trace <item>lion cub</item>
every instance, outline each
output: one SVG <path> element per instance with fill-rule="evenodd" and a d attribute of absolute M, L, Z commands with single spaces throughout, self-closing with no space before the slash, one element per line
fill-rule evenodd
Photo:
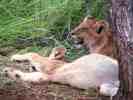
<path fill-rule="evenodd" d="M 27 73 L 16 69 L 11 68 L 7 68 L 4 70 L 6 74 L 8 74 L 9 77 L 15 80 L 21 80 L 25 82 L 38 82 L 47 81 L 58 82 L 64 84 L 68 84 L 75 87 L 82 89 L 95 88 L 99 87 L 100 89 L 100 93 L 109 96 L 114 96 L 117 92 L 119 88 L 118 69 L 118 63 L 116 60 L 104 55 L 99 54 L 95 53 L 90 54 L 79 58 L 69 63 L 64 61 L 64 53 L 67 51 L 64 49 L 59 49 L 60 53 L 58 52 L 54 52 L 48 57 L 42 57 L 35 53 L 29 53 L 21 55 L 15 55 L 11 57 L 11 60 L 19 60 L 17 61 L 27 60 L 35 67 L 36 71 L 34 72 Z M 62 59 L 63 57 L 63 61 Z"/>
<path fill-rule="evenodd" d="M 82 47 L 83 45 L 87 47 L 89 52 L 92 53 L 97 53 L 109 56 L 115 58 L 116 54 L 115 55 L 116 49 L 115 45 L 113 41 L 113 36 L 111 35 L 113 35 L 110 27 L 108 23 L 104 20 L 96 20 L 95 18 L 91 17 L 86 17 L 81 23 L 70 32 L 70 34 L 72 38 L 72 39 L 76 45 L 76 47 Z"/>

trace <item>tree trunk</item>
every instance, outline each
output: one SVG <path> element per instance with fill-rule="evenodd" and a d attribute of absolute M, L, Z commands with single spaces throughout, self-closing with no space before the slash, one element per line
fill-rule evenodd
<path fill-rule="evenodd" d="M 111 0 L 112 5 L 111 14 L 112 26 L 114 33 L 114 37 L 119 48 L 118 47 L 118 51 L 119 59 L 118 59 L 120 64 L 119 71 L 120 84 L 121 84 L 119 92 L 115 98 L 113 99 L 116 100 L 133 100 L 133 0 Z"/>

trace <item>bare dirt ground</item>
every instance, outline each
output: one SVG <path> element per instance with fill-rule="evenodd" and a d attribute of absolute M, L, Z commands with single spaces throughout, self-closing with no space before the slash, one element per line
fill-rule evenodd
<path fill-rule="evenodd" d="M 29 65 L 26 63 L 19 64 L 17 63 L 10 62 L 9 57 L 5 56 L 0 56 L 0 100 L 96 100 L 96 96 L 95 98 L 96 92 L 95 94 L 94 90 L 83 90 L 77 89 L 67 85 L 63 85 L 54 83 L 50 83 L 32 84 L 24 84 L 20 82 L 14 82 L 14 81 L 7 78 L 2 71 L 3 68 L 8 67 L 16 67 L 25 71 L 27 71 L 29 69 Z"/>

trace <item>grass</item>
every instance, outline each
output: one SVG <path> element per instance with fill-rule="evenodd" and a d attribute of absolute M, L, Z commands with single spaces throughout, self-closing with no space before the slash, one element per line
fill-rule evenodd
<path fill-rule="evenodd" d="M 90 12 L 92 16 L 96 17 L 98 19 L 105 19 L 105 17 L 107 13 L 106 14 L 107 10 L 107 6 L 108 2 L 105 0 L 90 0 L 90 7 L 89 7 L 91 12 Z"/>
<path fill-rule="evenodd" d="M 42 37 L 46 37 L 51 39 L 52 43 L 50 41 L 48 46 L 41 47 L 36 44 L 36 42 L 30 47 L 26 48 L 25 52 L 33 51 L 38 52 L 43 48 L 48 48 L 49 52 L 53 47 L 58 46 L 62 46 L 67 48 L 68 52 L 67 56 L 71 59 L 73 59 L 77 57 L 77 52 L 79 55 L 78 57 L 84 54 L 85 50 L 76 51 L 69 40 L 64 37 L 64 33 L 68 32 L 75 26 L 79 23 L 81 19 L 88 14 L 89 14 L 96 17 L 100 19 L 104 17 L 104 8 L 103 3 L 104 5 L 105 0 L 91 0 L 86 3 L 87 0 L 0 0 L 0 43 L 1 41 L 0 47 L 9 46 L 16 46 L 16 40 L 19 38 L 31 38 Z M 46 53 L 50 53 L 46 51 L 48 49 L 45 49 Z M 88 11 L 85 11 L 85 7 L 86 9 Z M 90 12 L 88 13 L 85 12 Z"/>

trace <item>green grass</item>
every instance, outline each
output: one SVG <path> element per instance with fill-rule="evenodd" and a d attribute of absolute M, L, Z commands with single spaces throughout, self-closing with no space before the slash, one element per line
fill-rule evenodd
<path fill-rule="evenodd" d="M 91 12 L 90 12 L 92 16 L 96 17 L 98 19 L 104 19 L 107 13 L 106 14 L 107 8 L 107 4 L 108 4 L 107 0 L 90 0 L 90 7 L 89 7 Z"/>
<path fill-rule="evenodd" d="M 62 46 L 67 48 L 68 52 L 67 56 L 71 58 L 69 59 L 75 59 L 73 58 L 78 57 L 77 52 L 80 57 L 83 53 L 84 55 L 85 50 L 76 51 L 74 47 L 72 46 L 71 42 L 66 39 L 64 39 L 63 34 L 64 32 L 68 32 L 75 26 L 76 26 L 85 15 L 89 14 L 96 17 L 100 19 L 104 17 L 104 8 L 103 3 L 104 5 L 105 0 L 90 0 L 88 4 L 90 6 L 86 8 L 90 13 L 86 14 L 84 9 L 85 1 L 86 0 L 0 0 L 0 43 L 1 41 L 0 47 L 3 46 L 7 46 L 11 45 L 15 46 L 16 42 L 16 39 L 19 37 L 33 38 L 38 37 L 47 37 L 51 39 L 52 43 L 49 43 L 49 46 L 44 47 L 40 47 L 35 43 L 33 43 L 34 45 L 23 51 L 27 52 L 31 51 L 40 52 L 41 48 L 49 48 L 48 51 L 50 51 L 53 47 L 58 46 Z"/>
<path fill-rule="evenodd" d="M 0 18 L 0 40 L 3 41 L 8 41 L 12 42 L 14 40 L 19 36 L 36 37 L 42 35 L 44 36 L 48 34 L 48 35 L 54 35 L 60 39 L 61 39 L 62 35 L 62 33 L 66 30 L 70 30 L 72 24 L 76 23 L 80 18 L 82 14 L 82 0 L 1 0 L 0 3 L 0 13 L 1 11 Z M 53 34 L 49 34 L 50 33 L 55 33 Z"/>

